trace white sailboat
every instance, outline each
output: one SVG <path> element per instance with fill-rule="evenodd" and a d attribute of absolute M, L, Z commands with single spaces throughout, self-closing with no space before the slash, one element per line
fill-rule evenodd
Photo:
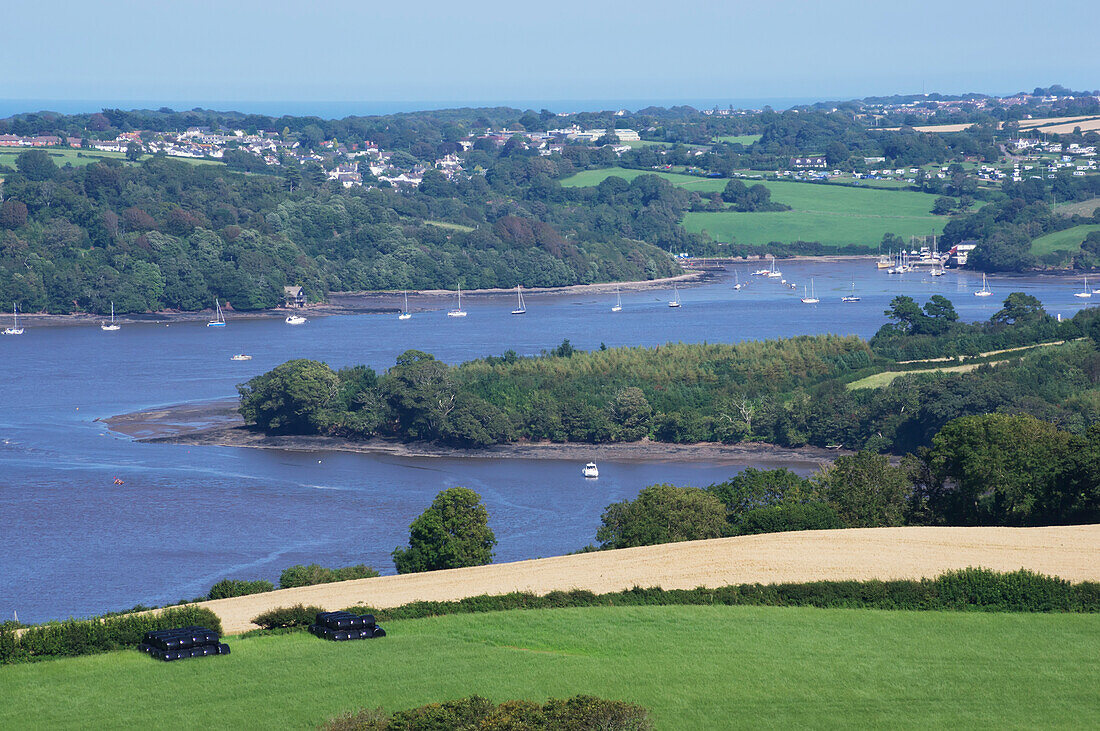
<path fill-rule="evenodd" d="M 974 296 L 983 297 L 991 296 L 992 292 L 988 288 L 986 281 L 986 276 L 983 272 L 983 285 L 982 290 L 974 292 Z"/>
<path fill-rule="evenodd" d="M 215 320 L 209 321 L 207 324 L 208 327 L 225 327 L 226 323 L 221 309 L 219 300 L 216 298 L 215 302 L 216 306 L 216 316 Z"/>
<path fill-rule="evenodd" d="M 859 302 L 861 298 L 855 293 L 855 281 L 852 284 L 852 293 L 841 298 L 842 302 Z"/>
<path fill-rule="evenodd" d="M 408 308 L 408 304 L 407 289 L 404 293 L 404 307 L 403 311 L 399 315 L 399 320 L 407 320 L 411 318 L 411 314 Z"/>
<path fill-rule="evenodd" d="M 18 309 L 17 304 L 13 304 L 13 312 L 14 324 L 3 331 L 3 335 L 21 335 L 25 332 L 23 328 L 19 327 L 18 318 Z"/>
<path fill-rule="evenodd" d="M 1089 288 L 1087 281 L 1087 275 L 1084 278 L 1084 287 L 1083 291 L 1075 293 L 1074 296 L 1080 298 L 1091 298 L 1093 292 Z"/>
<path fill-rule="evenodd" d="M 671 308 L 678 308 L 682 306 L 679 299 L 678 290 L 674 283 L 674 299 L 668 302 L 668 306 Z"/>
<path fill-rule="evenodd" d="M 106 331 L 116 331 L 120 330 L 120 326 L 116 323 L 115 318 L 115 314 L 113 300 L 111 303 L 111 318 L 109 323 L 105 323 L 101 324 L 101 330 Z"/>
<path fill-rule="evenodd" d="M 782 272 L 775 269 L 775 260 L 774 255 L 771 260 L 771 267 L 767 274 L 768 278 L 782 278 Z"/>
<path fill-rule="evenodd" d="M 525 303 L 523 298 L 521 285 L 517 285 L 517 297 L 518 303 L 516 309 L 512 310 L 511 315 L 522 315 L 526 313 Z"/>
<path fill-rule="evenodd" d="M 458 291 L 458 303 L 456 308 L 451 310 L 447 314 L 448 316 L 457 318 L 460 317 L 466 317 L 467 313 L 462 309 L 461 304 L 461 289 L 459 286 Z"/>
<path fill-rule="evenodd" d="M 801 299 L 802 302 L 808 304 L 817 304 L 820 300 L 816 296 L 814 290 L 814 281 L 812 278 L 808 296 L 806 294 L 804 286 L 804 295 Z"/>
<path fill-rule="evenodd" d="M 616 305 L 611 308 L 611 312 L 618 312 L 622 311 L 621 295 L 618 285 L 616 288 L 617 301 Z"/>
<path fill-rule="evenodd" d="M 740 283 L 738 271 L 735 271 L 735 284 L 732 289 L 738 290 L 742 289 L 744 285 Z"/>

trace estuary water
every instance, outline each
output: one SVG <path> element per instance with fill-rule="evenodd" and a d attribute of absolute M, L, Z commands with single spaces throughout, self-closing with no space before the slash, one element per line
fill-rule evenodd
<path fill-rule="evenodd" d="M 526 294 L 528 314 L 511 317 L 515 295 L 465 298 L 466 318 L 447 318 L 450 301 L 410 298 L 414 318 L 399 322 L 394 314 L 319 317 L 297 328 L 276 320 L 233 320 L 223 329 L 194 323 L 126 325 L 114 334 L 89 326 L 27 328 L 25 336 L 0 338 L 3 384 L 0 402 L 0 618 L 35 622 L 173 601 L 202 594 L 222 578 L 273 579 L 288 565 L 315 562 L 330 566 L 364 563 L 392 573 L 391 550 L 407 541 L 408 526 L 441 489 L 461 484 L 481 493 L 499 542 L 495 561 L 562 555 L 592 542 L 603 508 L 657 482 L 702 486 L 728 478 L 745 466 L 727 463 L 601 462 L 599 480 L 584 480 L 579 462 L 568 460 L 420 458 L 137 443 L 109 431 L 95 419 L 157 406 L 230 397 L 236 385 L 291 358 L 314 358 L 336 367 L 363 363 L 382 371 L 403 351 L 415 347 L 451 363 L 512 350 L 527 356 L 554 347 L 567 337 L 579 349 L 674 342 L 726 342 L 828 332 L 869 337 L 884 323 L 883 311 L 894 294 L 909 294 L 922 302 L 937 292 L 952 299 L 964 320 L 987 319 L 1011 290 L 1036 294 L 1051 312 L 1069 316 L 1090 302 L 1072 296 L 1082 285 L 1059 277 L 990 278 L 991 297 L 973 297 L 981 279 L 967 273 L 889 275 L 867 262 L 786 262 L 780 267 L 799 289 L 747 274 L 751 267 L 735 266 L 704 284 L 680 288 L 681 309 L 667 307 L 672 291 L 623 293 L 623 312 L 611 313 L 615 295 Z M 820 304 L 807 306 L 798 299 L 812 278 Z M 854 285 L 861 302 L 841 303 Z M 251 362 L 230 361 L 236 352 L 253 355 Z M 735 276 L 748 286 L 734 291 Z M 806 473 L 809 465 L 789 465 Z"/>

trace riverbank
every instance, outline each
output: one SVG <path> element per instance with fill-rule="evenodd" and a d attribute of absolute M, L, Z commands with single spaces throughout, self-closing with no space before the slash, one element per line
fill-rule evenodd
<path fill-rule="evenodd" d="M 235 311 L 228 302 L 223 308 L 227 321 L 246 320 L 282 319 L 292 312 L 309 318 L 336 315 L 391 314 L 399 312 L 403 306 L 403 292 L 386 290 L 350 292 L 330 292 L 326 301 L 291 310 L 284 308 L 249 311 Z M 604 295 L 617 291 L 632 292 L 668 289 L 675 284 L 701 284 L 714 275 L 706 271 L 689 271 L 684 274 L 660 279 L 524 289 L 526 295 Z M 116 322 L 121 325 L 148 324 L 188 324 L 205 323 L 214 318 L 214 310 L 192 312 L 167 310 L 157 312 L 116 315 Z M 20 322 L 29 328 L 59 326 L 98 326 L 110 318 L 102 315 L 85 313 L 65 314 L 21 313 Z M 452 300 L 456 290 L 409 290 L 410 310 L 415 312 L 436 309 L 442 304 L 437 300 Z M 463 290 L 465 298 L 515 297 L 515 288 Z"/>
<path fill-rule="evenodd" d="M 812 467 L 828 463 L 847 451 L 812 447 L 790 448 L 757 442 L 734 444 L 711 443 L 677 444 L 648 441 L 602 444 L 537 442 L 496 445 L 482 449 L 463 449 L 421 442 L 408 443 L 381 439 L 358 441 L 326 436 L 270 436 L 246 427 L 236 409 L 237 399 L 176 405 L 114 416 L 100 420 L 111 430 L 142 442 L 320 452 L 344 452 L 422 458 L 534 459 L 591 461 L 668 462 L 704 462 L 724 464 L 765 463 L 800 464 Z"/>

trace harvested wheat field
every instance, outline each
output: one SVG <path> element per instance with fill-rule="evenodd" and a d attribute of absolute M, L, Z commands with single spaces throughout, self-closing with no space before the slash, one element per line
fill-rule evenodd
<path fill-rule="evenodd" d="M 640 547 L 400 576 L 389 576 L 304 587 L 202 603 L 220 615 L 226 634 L 256 629 L 250 620 L 265 610 L 302 603 L 333 610 L 359 604 L 385 609 L 418 600 L 455 600 L 470 596 L 525 591 L 542 594 L 555 590 L 587 589 L 599 593 L 624 590 L 635 586 L 685 589 L 735 584 L 934 577 L 947 570 L 978 566 L 1005 572 L 1024 568 L 1074 581 L 1100 580 L 1100 525 L 1029 528 L 905 527 L 778 533 Z"/>

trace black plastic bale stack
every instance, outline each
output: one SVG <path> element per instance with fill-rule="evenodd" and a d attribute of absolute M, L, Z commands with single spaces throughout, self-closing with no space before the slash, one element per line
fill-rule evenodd
<path fill-rule="evenodd" d="M 371 639 L 385 637 L 385 630 L 376 624 L 375 618 L 372 614 L 360 615 L 355 615 L 348 612 L 321 612 L 316 615 L 315 624 L 309 626 L 309 631 L 316 636 L 325 639 L 336 641 L 342 641 L 358 639 Z"/>
<path fill-rule="evenodd" d="M 219 635 L 206 627 L 190 626 L 179 628 L 151 631 L 146 633 L 138 649 L 159 660 L 167 661 L 212 655 L 230 655 L 230 649 L 228 645 L 220 642 Z"/>

